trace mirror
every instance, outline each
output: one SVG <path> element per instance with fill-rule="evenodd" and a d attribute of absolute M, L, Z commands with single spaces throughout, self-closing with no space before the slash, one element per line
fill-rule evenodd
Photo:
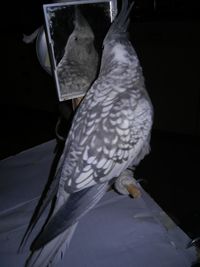
<path fill-rule="evenodd" d="M 45 30 L 51 68 L 51 72 L 54 78 L 58 95 L 59 101 L 62 101 L 84 96 L 86 92 L 95 78 L 97 73 L 102 51 L 102 46 L 104 38 L 117 12 L 117 0 L 106 0 L 102 1 L 98 0 L 93 0 L 91 1 L 79 1 L 63 2 L 43 5 L 44 16 L 45 20 Z M 48 62 L 48 57 L 45 56 L 44 62 Z M 41 34 L 41 38 L 44 38 L 44 30 Z"/>

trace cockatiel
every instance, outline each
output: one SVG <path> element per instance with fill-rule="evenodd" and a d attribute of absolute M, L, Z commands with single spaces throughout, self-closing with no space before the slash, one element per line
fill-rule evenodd
<path fill-rule="evenodd" d="M 145 87 L 141 66 L 135 51 L 131 43 L 128 38 L 127 29 L 129 22 L 129 14 L 133 4 L 129 5 L 127 0 L 123 0 L 121 10 L 119 14 L 112 24 L 103 42 L 103 51 L 99 75 L 87 93 L 77 110 L 58 165 L 55 178 L 33 226 L 34 226 L 40 215 L 52 198 L 56 195 L 56 200 L 53 212 L 44 228 L 32 244 L 31 248 L 32 253 L 27 261 L 26 266 L 39 267 L 54 266 L 62 257 L 69 244 L 75 230 L 82 217 L 86 215 L 100 200 L 104 195 L 109 187 L 115 182 L 118 176 L 123 175 L 127 168 L 138 164 L 143 157 L 149 152 L 149 144 L 153 119 L 153 110 L 151 102 Z M 29 227 L 27 234 L 28 236 L 33 227 Z"/>
<path fill-rule="evenodd" d="M 91 84 L 94 80 L 96 76 L 99 62 L 98 58 L 98 54 L 94 46 L 94 34 L 90 26 L 86 20 L 83 16 L 78 8 L 75 8 L 75 12 L 74 29 L 67 41 L 65 48 L 64 54 L 57 66 L 57 72 L 60 89 L 62 96 L 66 94 L 79 96 L 80 94 L 84 95 L 89 88 Z"/>
<path fill-rule="evenodd" d="M 91 27 L 87 21 L 81 13 L 80 9 L 77 7 L 75 7 L 74 26 L 74 30 L 70 35 L 65 46 L 64 54 L 57 66 L 57 72 L 61 95 L 67 99 L 75 96 L 77 97 L 72 99 L 72 105 L 74 110 L 79 103 L 80 103 L 81 99 L 80 95 L 84 95 L 89 88 L 96 77 L 99 65 L 99 56 L 94 45 L 95 37 Z M 66 119 L 69 119 L 70 115 L 70 108 L 68 102 L 64 101 L 59 103 L 59 108 L 61 115 L 58 120 L 55 131 L 58 140 L 65 142 L 67 132 L 65 128 L 64 131 L 66 132 L 63 137 L 59 132 L 60 125 L 62 125 L 62 120 L 66 125 Z"/>

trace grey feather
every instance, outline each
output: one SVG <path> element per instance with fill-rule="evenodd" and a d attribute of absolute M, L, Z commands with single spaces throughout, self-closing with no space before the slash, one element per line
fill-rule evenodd
<path fill-rule="evenodd" d="M 99 201 L 105 193 L 108 188 L 108 183 L 102 183 L 104 184 L 99 184 L 72 194 L 69 197 L 67 202 L 63 205 L 49 222 L 47 228 L 43 230 L 39 238 L 35 240 L 31 247 L 31 250 L 36 250 L 43 246 L 48 242 L 74 224 L 82 218 L 85 214 L 87 212 L 95 206 Z"/>
<path fill-rule="evenodd" d="M 31 258 L 38 254 L 37 262 L 44 262 L 45 256 L 48 260 L 50 255 L 54 255 L 52 259 L 56 259 L 63 253 L 64 249 L 69 242 L 76 227 L 81 218 L 87 214 L 105 194 L 108 184 L 113 183 L 117 177 L 129 167 L 133 165 L 137 165 L 149 151 L 149 144 L 153 119 L 153 108 L 148 94 L 146 90 L 141 66 L 136 53 L 126 33 L 128 25 L 129 18 L 128 18 L 132 5 L 128 6 L 128 0 L 123 0 L 121 11 L 111 26 L 105 38 L 100 70 L 98 77 L 92 85 L 78 108 L 73 121 L 65 146 L 62 156 L 62 164 L 60 170 L 60 178 L 55 209 L 49 221 L 32 246 L 33 252 Z M 54 244 L 60 244 L 60 251 L 58 245 L 54 250 Z M 36 267 L 41 265 L 34 263 L 32 266 Z"/>
<path fill-rule="evenodd" d="M 27 242 L 33 230 L 40 218 L 44 212 L 56 195 L 58 190 L 59 184 L 60 173 L 58 172 L 62 169 L 60 168 L 57 169 L 59 170 L 55 175 L 55 176 L 53 180 L 50 184 L 47 192 L 43 194 L 42 195 L 37 207 L 36 208 L 34 212 L 30 222 L 24 235 L 22 239 L 18 250 L 20 251 L 23 250 L 23 249 Z"/>
<path fill-rule="evenodd" d="M 78 8 L 76 8 L 75 11 L 74 29 L 67 41 L 64 54 L 57 67 L 57 72 L 59 81 L 60 89 L 63 94 L 69 94 L 76 95 L 85 94 L 96 77 L 98 66 L 99 61 L 97 52 L 94 46 L 94 35 L 92 29 L 86 20 L 83 16 Z"/>

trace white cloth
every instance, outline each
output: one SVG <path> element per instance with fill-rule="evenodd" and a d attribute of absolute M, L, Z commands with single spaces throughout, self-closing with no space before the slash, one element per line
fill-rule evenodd
<path fill-rule="evenodd" d="M 81 220 L 71 242 L 70 247 L 62 261 L 58 265 L 58 267 L 70 266 L 79 267 L 120 267 L 124 266 L 129 267 L 190 267 L 192 263 L 196 260 L 196 253 L 194 248 L 186 249 L 187 244 L 190 240 L 188 236 L 178 227 L 145 191 L 141 187 L 142 197 L 137 199 L 133 199 L 127 196 L 120 195 L 113 191 L 109 191 L 95 208 Z M 17 253 L 18 246 L 40 196 L 47 181 L 53 160 L 55 156 L 54 151 L 56 144 L 55 140 L 48 142 L 8 158 L 0 162 L 0 254 L 0 266 L 5 267 L 22 267 L 28 254 L 29 247 L 27 246 L 24 252 L 20 254 Z M 42 221 L 35 230 L 35 234 L 42 224 Z"/>

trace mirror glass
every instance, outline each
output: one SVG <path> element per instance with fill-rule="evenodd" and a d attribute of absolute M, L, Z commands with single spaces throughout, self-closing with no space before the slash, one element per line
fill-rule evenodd
<path fill-rule="evenodd" d="M 59 100 L 62 101 L 79 97 L 84 96 L 96 76 L 101 57 L 103 40 L 117 12 L 117 1 L 115 0 L 93 1 L 76 1 L 56 3 L 43 5 L 44 16 L 45 20 L 45 30 L 51 68 L 51 72 L 54 77 Z"/>

